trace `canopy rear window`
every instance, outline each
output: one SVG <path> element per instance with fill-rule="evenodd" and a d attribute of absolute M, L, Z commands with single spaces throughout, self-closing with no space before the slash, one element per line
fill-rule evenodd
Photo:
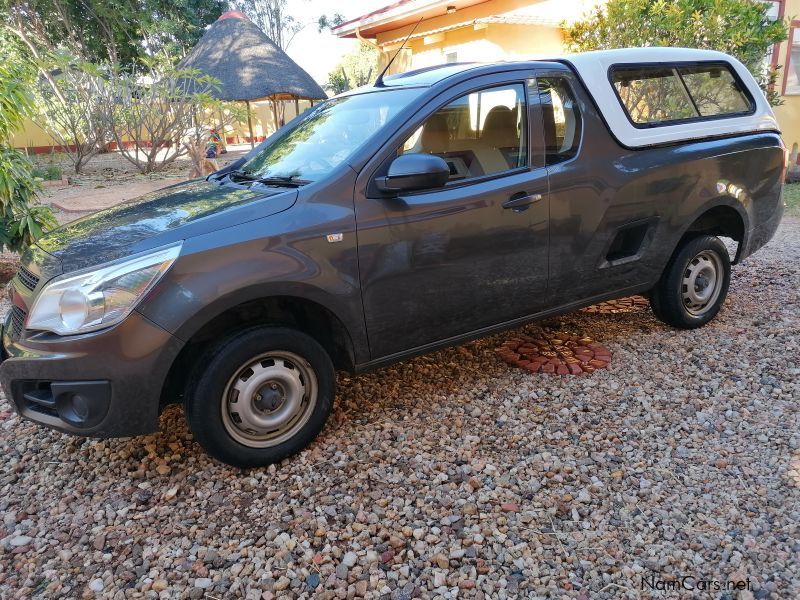
<path fill-rule="evenodd" d="M 738 116 L 753 113 L 754 103 L 742 84 L 726 63 L 696 63 L 669 65 L 612 67 L 610 73 L 611 80 L 621 103 L 633 125 L 638 128 L 649 127 L 731 116 Z"/>

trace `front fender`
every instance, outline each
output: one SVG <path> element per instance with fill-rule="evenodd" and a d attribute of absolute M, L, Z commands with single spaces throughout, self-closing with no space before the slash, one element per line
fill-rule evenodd
<path fill-rule="evenodd" d="M 291 210 L 274 217 L 246 223 L 217 233 L 186 239 L 178 260 L 140 306 L 138 311 L 183 341 L 187 341 L 205 324 L 235 306 L 258 299 L 280 296 L 302 298 L 320 305 L 335 315 L 346 328 L 351 338 L 357 363 L 370 360 L 360 293 L 355 226 L 352 210 L 327 205 L 324 210 L 305 211 L 305 215 L 293 215 Z M 325 233 L 342 233 L 341 242 L 328 243 Z M 301 221 L 307 226 L 300 230 L 295 229 L 290 237 L 283 233 Z"/>

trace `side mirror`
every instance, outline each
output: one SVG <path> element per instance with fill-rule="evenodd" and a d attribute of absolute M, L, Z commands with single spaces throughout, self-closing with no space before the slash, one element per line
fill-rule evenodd
<path fill-rule="evenodd" d="M 450 169 L 447 163 L 440 157 L 434 155 L 421 153 L 410 153 L 401 155 L 394 159 L 390 165 L 386 175 L 376 178 L 375 183 L 380 191 L 390 193 L 396 193 L 439 188 L 446 184 L 450 176 Z"/>

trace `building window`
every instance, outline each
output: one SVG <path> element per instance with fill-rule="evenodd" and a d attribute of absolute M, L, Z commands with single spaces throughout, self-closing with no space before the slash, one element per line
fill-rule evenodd
<path fill-rule="evenodd" d="M 784 6 L 783 0 L 766 0 L 765 3 L 769 5 L 766 17 L 771 21 L 775 21 L 783 18 Z M 778 57 L 780 44 L 775 44 L 768 50 L 764 64 L 764 71 L 768 72 L 770 68 L 774 68 L 777 67 Z"/>
<path fill-rule="evenodd" d="M 800 95 L 800 21 L 793 21 L 789 33 L 787 53 L 785 65 L 784 95 Z"/>

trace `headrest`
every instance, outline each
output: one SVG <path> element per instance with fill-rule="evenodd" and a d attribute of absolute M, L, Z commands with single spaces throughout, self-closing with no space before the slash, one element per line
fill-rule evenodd
<path fill-rule="evenodd" d="M 449 146 L 449 129 L 446 114 L 439 112 L 431 116 L 425 124 L 421 136 L 421 148 L 423 152 L 435 154 L 442 154 L 448 152 Z"/>
<path fill-rule="evenodd" d="M 481 138 L 485 144 L 489 145 L 495 148 L 504 148 L 516 146 L 519 142 L 519 133 L 517 127 L 517 120 L 513 111 L 505 106 L 496 106 L 490 110 L 486 117 Z"/>

